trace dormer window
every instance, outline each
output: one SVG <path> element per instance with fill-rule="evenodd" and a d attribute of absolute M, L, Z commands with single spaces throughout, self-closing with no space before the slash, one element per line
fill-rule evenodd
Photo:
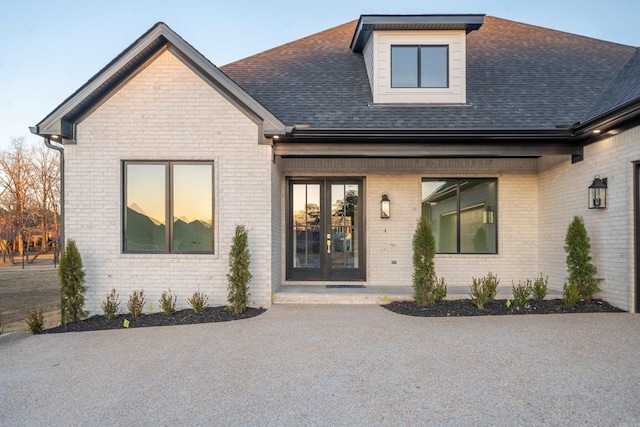
<path fill-rule="evenodd" d="M 419 45 L 415 46 L 397 45 L 391 45 L 391 88 L 447 88 L 449 85 L 448 68 L 448 46 L 429 45 L 425 46 Z"/>
<path fill-rule="evenodd" d="M 351 45 L 352 51 L 363 55 L 372 94 L 373 104 L 461 105 L 466 104 L 466 37 L 469 32 L 479 29 L 483 22 L 484 15 L 362 15 L 356 28 Z"/>

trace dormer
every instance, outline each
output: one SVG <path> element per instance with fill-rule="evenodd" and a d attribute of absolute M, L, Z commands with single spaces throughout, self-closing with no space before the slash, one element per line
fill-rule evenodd
<path fill-rule="evenodd" d="M 484 20 L 484 15 L 361 15 L 351 43 L 352 51 L 363 55 L 372 92 L 374 104 L 446 104 L 453 105 L 466 103 L 466 36 L 469 32 L 479 29 Z"/>

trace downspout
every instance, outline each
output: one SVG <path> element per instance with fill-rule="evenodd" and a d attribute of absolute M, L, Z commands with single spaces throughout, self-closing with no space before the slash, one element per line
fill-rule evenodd
<path fill-rule="evenodd" d="M 46 146 L 51 149 L 58 151 L 60 155 L 60 240 L 59 244 L 61 253 L 64 249 L 65 245 L 65 207 L 64 175 L 64 150 L 63 146 L 53 145 L 48 137 L 44 137 L 44 141 Z"/>

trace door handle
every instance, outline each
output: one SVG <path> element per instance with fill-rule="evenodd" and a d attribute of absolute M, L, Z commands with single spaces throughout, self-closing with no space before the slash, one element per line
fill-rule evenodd
<path fill-rule="evenodd" d="M 327 254 L 330 254 L 331 252 L 331 234 L 327 234 L 326 236 L 327 240 Z"/>

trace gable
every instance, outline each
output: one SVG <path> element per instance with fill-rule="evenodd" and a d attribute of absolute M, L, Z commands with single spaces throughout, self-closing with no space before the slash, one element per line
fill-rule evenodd
<path fill-rule="evenodd" d="M 172 53 L 235 106 L 260 126 L 264 133 L 276 134 L 284 132 L 284 124 L 274 115 L 175 33 L 165 23 L 158 23 L 139 39 L 126 49 L 60 105 L 36 126 L 31 129 L 32 133 L 64 143 L 75 142 L 77 123 L 99 105 L 115 93 L 118 89 L 139 72 L 163 50 L 170 49 Z"/>
<path fill-rule="evenodd" d="M 89 112 L 77 121 L 77 133 L 82 144 L 101 143 L 109 141 L 129 144 L 133 141 L 141 141 L 142 146 L 149 146 L 153 140 L 173 140 L 186 147 L 209 140 L 210 136 L 224 135 L 227 139 L 230 128 L 245 129 L 249 126 L 254 129 L 254 136 L 259 122 L 254 118 L 247 115 L 183 62 L 171 49 L 167 48 L 159 52 L 116 90 L 106 97 Z"/>

